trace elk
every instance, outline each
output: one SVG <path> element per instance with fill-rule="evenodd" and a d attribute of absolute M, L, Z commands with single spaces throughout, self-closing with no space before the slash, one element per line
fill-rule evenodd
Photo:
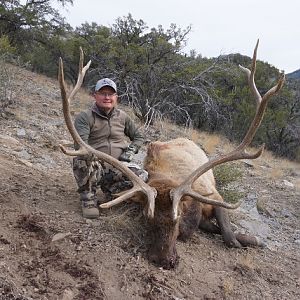
<path fill-rule="evenodd" d="M 99 208 L 108 208 L 129 199 L 141 202 L 144 208 L 144 214 L 148 220 L 149 230 L 152 235 L 153 240 L 149 250 L 149 259 L 160 266 L 167 269 L 174 268 L 178 262 L 178 256 L 176 250 L 176 238 L 186 241 L 198 227 L 205 231 L 222 235 L 224 241 L 227 246 L 232 247 L 263 246 L 261 242 L 254 236 L 233 232 L 226 209 L 235 209 L 239 206 L 240 202 L 233 205 L 225 202 L 217 190 L 212 168 L 221 164 L 242 159 L 255 159 L 262 154 L 264 146 L 260 147 L 255 153 L 248 153 L 246 149 L 254 138 L 256 132 L 262 121 L 269 99 L 280 91 L 284 83 L 284 75 L 281 76 L 276 85 L 261 96 L 256 86 L 254 78 L 256 69 L 256 63 L 258 40 L 254 50 L 251 69 L 240 67 L 246 74 L 251 92 L 256 101 L 256 112 L 251 124 L 241 143 L 233 150 L 226 154 L 222 154 L 209 159 L 203 150 L 193 142 L 185 138 L 179 138 L 166 142 L 155 141 L 149 144 L 143 167 L 149 172 L 149 181 L 145 183 L 129 169 L 116 159 L 104 153 L 98 151 L 83 142 L 76 130 L 71 119 L 70 110 L 70 103 L 81 86 L 86 72 L 90 66 L 90 61 L 83 68 L 83 52 L 80 48 L 79 76 L 76 85 L 67 97 L 63 71 L 63 63 L 61 57 L 59 63 L 59 78 L 65 122 L 74 142 L 80 146 L 79 150 L 68 150 L 63 145 L 59 146 L 65 154 L 73 156 L 92 154 L 98 159 L 107 163 L 118 169 L 132 181 L 133 187 L 106 203 L 101 204 Z"/>

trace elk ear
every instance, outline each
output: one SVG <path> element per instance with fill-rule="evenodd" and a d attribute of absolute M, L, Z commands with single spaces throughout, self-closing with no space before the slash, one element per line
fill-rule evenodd
<path fill-rule="evenodd" d="M 182 212 L 185 212 L 190 208 L 193 201 L 193 198 L 189 196 L 185 196 L 187 195 L 183 196 L 179 204 L 178 209 L 178 218 Z"/>
<path fill-rule="evenodd" d="M 187 205 L 189 206 L 191 201 L 193 201 L 193 198 L 189 196 L 185 195 L 186 196 L 183 196 L 181 201 L 184 206 L 188 206 Z"/>

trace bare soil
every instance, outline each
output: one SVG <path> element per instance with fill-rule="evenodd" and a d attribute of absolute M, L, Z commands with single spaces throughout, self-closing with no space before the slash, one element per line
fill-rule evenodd
<path fill-rule="evenodd" d="M 300 250 L 299 204 L 300 196 L 299 181 L 300 169 L 299 164 L 263 156 L 253 165 L 241 163 L 244 173 L 238 186 L 245 192 L 245 206 L 240 210 L 231 212 L 232 221 L 237 230 L 248 230 L 243 224 L 251 224 L 268 246 L 264 248 L 230 249 L 225 246 L 220 236 L 209 235 L 199 231 L 186 243 L 178 241 L 177 248 L 180 258 L 179 266 L 173 270 L 163 270 L 148 262 L 147 257 L 148 240 L 145 229 L 147 225 L 140 207 L 133 203 L 126 203 L 108 210 L 101 210 L 99 219 L 91 221 L 82 218 L 80 204 L 71 169 L 71 160 L 59 151 L 58 145 L 61 140 L 71 140 L 63 121 L 59 89 L 56 81 L 18 68 L 16 79 L 16 105 L 1 117 L 0 122 L 0 299 L 16 299 L 20 300 L 37 299 L 187 299 L 300 299 Z M 257 202 L 258 214 L 256 220 L 248 219 L 251 214 L 251 201 Z M 75 112 L 83 107 L 78 98 L 74 106 Z M 79 99 L 86 101 L 89 97 L 82 91 Z M 173 131 L 170 135 L 178 136 L 181 130 Z"/>

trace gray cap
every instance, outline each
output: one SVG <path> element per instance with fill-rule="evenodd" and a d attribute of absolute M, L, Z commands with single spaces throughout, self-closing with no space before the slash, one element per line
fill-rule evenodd
<path fill-rule="evenodd" d="M 95 90 L 96 92 L 100 90 L 102 87 L 107 86 L 111 87 L 112 88 L 117 92 L 117 87 L 115 82 L 108 78 L 105 78 L 100 80 L 96 82 Z"/>

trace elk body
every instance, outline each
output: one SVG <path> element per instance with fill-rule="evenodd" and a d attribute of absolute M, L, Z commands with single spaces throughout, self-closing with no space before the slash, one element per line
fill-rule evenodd
<path fill-rule="evenodd" d="M 258 246 L 262 244 L 253 236 L 236 233 L 232 231 L 226 209 L 236 209 L 240 203 L 230 205 L 224 201 L 216 189 L 212 168 L 223 163 L 241 159 L 254 159 L 261 155 L 263 147 L 255 153 L 247 153 L 246 148 L 251 142 L 262 120 L 269 99 L 280 90 L 284 82 L 284 75 L 279 79 L 278 83 L 263 96 L 259 94 L 254 81 L 256 65 L 257 42 L 254 52 L 251 70 L 241 67 L 247 76 L 250 89 L 256 102 L 256 114 L 241 144 L 232 151 L 226 154 L 219 155 L 209 160 L 203 150 L 190 140 L 181 138 L 166 142 L 154 142 L 149 145 L 144 167 L 149 173 L 149 181 L 145 183 L 129 169 L 118 160 L 85 144 L 77 132 L 72 121 L 70 111 L 70 103 L 79 89 L 90 62 L 83 68 L 83 53 L 81 49 L 78 82 L 68 97 L 64 80 L 62 60 L 60 58 L 59 79 L 63 104 L 64 119 L 75 143 L 81 146 L 79 150 L 73 151 L 65 149 L 62 145 L 60 147 L 64 153 L 72 156 L 92 154 L 100 160 L 108 163 L 118 169 L 132 181 L 133 187 L 112 201 L 100 205 L 101 208 L 108 208 L 129 199 L 137 199 L 143 203 L 145 215 L 149 222 L 149 230 L 152 234 L 152 244 L 149 250 L 149 256 L 150 260 L 165 268 L 174 268 L 179 260 L 176 250 L 176 238 L 187 240 L 198 227 L 209 232 L 221 234 L 226 245 L 234 247 L 251 246 Z M 215 219 L 216 223 L 211 221 Z"/>

